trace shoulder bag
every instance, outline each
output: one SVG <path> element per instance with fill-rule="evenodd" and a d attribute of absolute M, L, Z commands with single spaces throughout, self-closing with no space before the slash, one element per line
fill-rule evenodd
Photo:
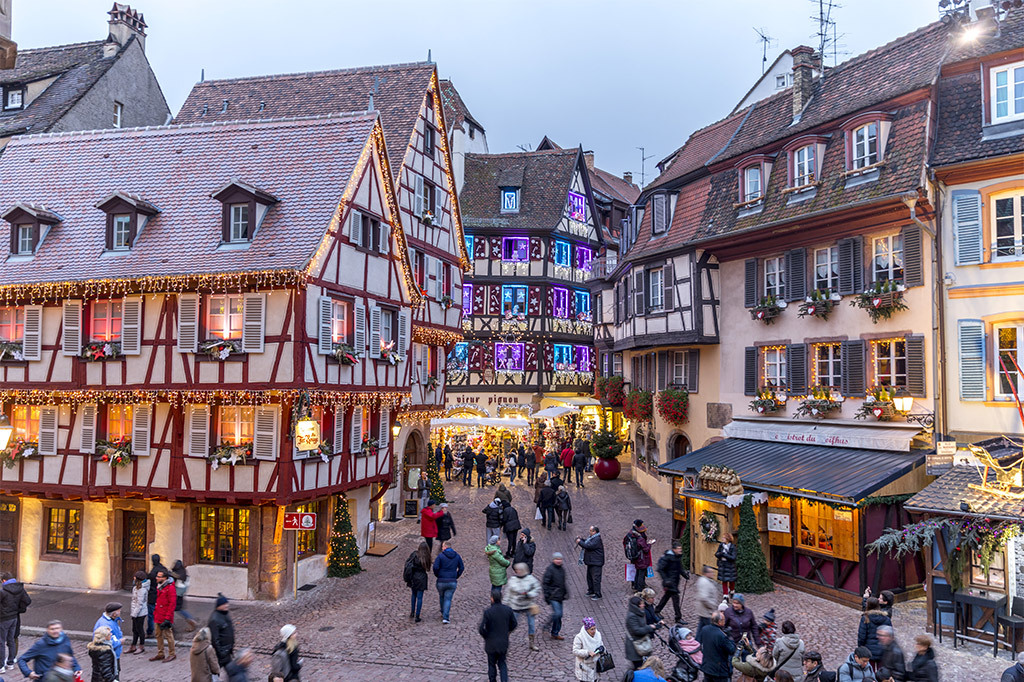
<path fill-rule="evenodd" d="M 612 655 L 606 651 L 601 653 L 597 660 L 596 667 L 598 673 L 606 672 L 615 668 L 615 664 Z"/>

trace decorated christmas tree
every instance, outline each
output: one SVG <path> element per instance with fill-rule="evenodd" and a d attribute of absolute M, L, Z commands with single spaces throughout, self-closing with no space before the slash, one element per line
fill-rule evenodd
<path fill-rule="evenodd" d="M 355 536 L 353 532 L 347 497 L 342 495 L 337 498 L 336 505 L 334 523 L 330 539 L 327 573 L 328 577 L 347 577 L 358 574 L 362 571 L 359 560 L 359 552 Z"/>
<path fill-rule="evenodd" d="M 438 503 L 447 502 L 442 479 L 440 475 L 439 468 L 436 457 L 432 456 L 428 456 L 427 467 L 429 490 L 429 498 Z"/>
<path fill-rule="evenodd" d="M 737 579 L 735 583 L 735 592 L 757 594 L 775 591 L 773 585 L 759 538 L 756 519 L 750 494 L 744 496 L 740 507 L 739 520 L 740 524 L 737 541 Z"/>
<path fill-rule="evenodd" d="M 623 445 L 619 440 L 615 433 L 607 429 L 601 429 L 593 434 L 591 441 L 591 452 L 595 457 L 613 459 L 617 457 L 623 449 Z"/>

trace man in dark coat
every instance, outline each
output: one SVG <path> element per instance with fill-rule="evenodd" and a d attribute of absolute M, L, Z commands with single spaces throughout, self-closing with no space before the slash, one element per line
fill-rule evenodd
<path fill-rule="evenodd" d="M 554 640 L 565 640 L 560 634 L 563 612 L 563 603 L 568 597 L 568 591 L 563 563 L 564 559 L 562 553 L 556 552 L 552 555 L 552 561 L 545 571 L 542 580 L 542 591 L 545 602 L 551 606 L 552 612 L 550 624 L 550 637 Z"/>
<path fill-rule="evenodd" d="M 505 504 L 502 514 L 502 529 L 506 536 L 507 542 L 507 546 L 506 557 L 511 558 L 516 548 L 517 535 L 522 526 L 516 509 L 510 504 Z"/>
<path fill-rule="evenodd" d="M 730 682 L 732 675 L 731 659 L 736 650 L 736 645 L 723 629 L 725 622 L 722 612 L 717 612 L 712 616 L 711 623 L 702 630 L 701 639 L 701 647 L 703 654 L 703 659 L 701 667 L 706 682 Z"/>
<path fill-rule="evenodd" d="M 889 626 L 882 626 L 877 629 L 878 640 L 882 647 L 880 666 L 889 670 L 895 682 L 903 682 L 907 681 L 906 660 L 903 651 L 894 638 L 893 628 Z"/>
<path fill-rule="evenodd" d="M 882 647 L 877 634 L 878 628 L 892 625 L 890 618 L 879 607 L 877 598 L 872 597 L 867 600 L 868 610 L 862 615 L 858 630 L 858 647 L 865 647 L 870 651 L 874 668 L 881 659 Z"/>
<path fill-rule="evenodd" d="M 598 527 L 592 525 L 589 529 L 589 537 L 585 539 L 577 537 L 576 544 L 582 549 L 582 563 L 587 566 L 587 583 L 588 589 L 587 594 L 593 601 L 602 598 L 601 584 L 603 567 L 605 560 L 604 548 Z"/>
<path fill-rule="evenodd" d="M 555 516 L 554 509 L 555 503 L 556 489 L 549 483 L 542 487 L 539 493 L 539 501 L 538 505 L 542 515 L 542 524 L 550 531 Z"/>
<path fill-rule="evenodd" d="M 463 452 L 462 463 L 462 480 L 464 487 L 472 486 L 472 473 L 474 465 L 475 457 L 472 449 L 467 447 Z"/>
<path fill-rule="evenodd" d="M 680 578 L 689 579 L 689 574 L 682 565 L 682 542 L 674 539 L 671 550 L 666 551 L 659 560 L 657 566 L 657 571 L 661 579 L 664 593 L 660 601 L 655 608 L 656 613 L 660 614 L 662 610 L 671 599 L 673 607 L 676 624 L 682 624 L 680 607 L 679 588 Z"/>
<path fill-rule="evenodd" d="M 534 566 L 534 557 L 536 550 L 536 546 L 534 541 L 531 536 L 531 532 L 529 528 L 523 528 L 520 533 L 517 544 L 516 544 L 512 561 L 513 565 L 520 563 L 525 563 L 532 575 Z"/>
<path fill-rule="evenodd" d="M 558 456 L 553 452 L 549 452 L 545 454 L 544 461 L 544 469 L 550 474 L 552 474 L 558 470 Z"/>
<path fill-rule="evenodd" d="M 219 592 L 215 602 L 215 608 L 208 621 L 208 627 L 210 631 L 210 641 L 221 667 L 225 666 L 234 658 L 235 637 L 233 623 L 230 616 L 228 599 Z"/>
<path fill-rule="evenodd" d="M 508 682 L 509 678 L 506 659 L 508 650 L 510 633 L 515 630 L 518 625 L 515 614 L 511 608 L 502 603 L 502 593 L 500 588 L 494 588 L 491 592 L 492 604 L 485 610 L 478 628 L 479 634 L 485 639 L 485 650 L 488 660 L 488 682 L 497 682 L 499 670 L 501 682 Z"/>
<path fill-rule="evenodd" d="M 583 477 L 590 455 L 589 442 L 583 440 L 579 440 L 572 460 L 572 465 L 575 472 L 576 480 L 577 489 L 584 488 Z"/>
<path fill-rule="evenodd" d="M 457 534 L 454 522 L 450 512 L 448 503 L 441 503 L 440 510 L 444 514 L 436 520 L 437 529 L 438 531 L 437 538 L 440 544 L 455 537 Z"/>
<path fill-rule="evenodd" d="M 1017 655 L 1017 662 L 1012 666 L 1004 671 L 1000 678 L 1000 682 L 1024 682 L 1024 652 L 1022 652 Z"/>
<path fill-rule="evenodd" d="M 517 453 L 517 458 L 518 466 L 526 472 L 526 481 L 527 485 L 534 485 L 536 469 L 536 458 L 531 449 L 528 456 L 526 447 L 522 443 L 518 446 Z"/>
<path fill-rule="evenodd" d="M 157 573 L 162 572 L 166 575 L 170 574 L 169 570 L 161 563 L 161 558 L 159 554 L 154 554 L 151 556 L 152 568 L 148 575 L 151 587 L 147 595 L 148 612 L 147 627 L 147 638 L 154 636 L 155 623 L 153 618 L 157 597 Z"/>
<path fill-rule="evenodd" d="M 32 600 L 24 588 L 23 584 L 19 582 L 8 571 L 0 574 L 4 584 L 0 590 L 0 665 L 13 668 L 17 656 L 20 615 L 26 612 Z"/>
<path fill-rule="evenodd" d="M 485 453 L 481 451 L 475 455 L 475 460 L 477 475 L 477 487 L 484 487 L 485 482 L 486 466 L 487 458 Z"/>
<path fill-rule="evenodd" d="M 452 479 L 451 475 L 454 462 L 454 457 L 450 445 L 446 444 L 443 449 L 444 461 L 444 466 L 445 480 L 449 483 Z"/>
<path fill-rule="evenodd" d="M 485 514 L 486 522 L 485 536 L 488 540 L 493 536 L 499 534 L 503 524 L 503 514 L 504 506 L 500 499 L 496 498 L 481 511 Z"/>

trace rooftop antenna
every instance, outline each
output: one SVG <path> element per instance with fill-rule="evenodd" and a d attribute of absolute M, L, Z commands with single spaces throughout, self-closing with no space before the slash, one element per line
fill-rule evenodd
<path fill-rule="evenodd" d="M 201 69 L 201 75 L 200 82 L 205 82 L 205 68 Z"/>
<path fill-rule="evenodd" d="M 821 61 L 820 67 L 822 81 L 825 77 L 825 57 L 830 49 L 832 53 L 833 67 L 838 61 L 839 48 L 838 41 L 839 36 L 836 29 L 836 22 L 833 18 L 833 11 L 843 6 L 833 0 L 809 0 L 817 5 L 817 15 L 811 18 L 818 24 L 818 29 L 814 34 L 818 39 L 818 57 Z"/>
<path fill-rule="evenodd" d="M 528 143 L 524 144 L 520 144 L 516 145 L 518 149 L 519 149 L 524 152 L 531 152 L 532 150 L 532 145 L 531 143 Z"/>
<path fill-rule="evenodd" d="M 646 185 L 645 178 L 645 161 L 653 157 L 653 155 L 645 155 L 645 147 L 640 146 L 635 148 L 640 150 L 642 159 L 641 164 L 641 188 Z"/>
<path fill-rule="evenodd" d="M 776 40 L 770 36 L 764 28 L 756 28 L 752 29 L 756 32 L 762 45 L 762 75 L 765 71 L 767 66 L 767 50 L 771 47 L 777 44 Z"/>

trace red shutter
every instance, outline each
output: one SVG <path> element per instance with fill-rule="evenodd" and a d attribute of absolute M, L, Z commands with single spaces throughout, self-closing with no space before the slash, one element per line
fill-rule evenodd
<path fill-rule="evenodd" d="M 499 237 L 492 237 L 490 240 L 490 249 L 491 251 L 490 258 L 500 260 L 502 256 L 502 239 Z"/>
<path fill-rule="evenodd" d="M 480 370 L 483 366 L 483 359 L 484 355 L 483 351 L 484 347 L 482 344 L 477 344 L 473 343 L 469 345 L 468 352 L 468 368 L 474 370 Z"/>
<path fill-rule="evenodd" d="M 531 237 L 529 242 L 530 256 L 531 260 L 540 260 L 542 257 L 542 252 L 541 239 L 537 237 Z"/>
<path fill-rule="evenodd" d="M 528 286 L 528 300 L 527 313 L 532 316 L 541 314 L 540 306 L 541 296 L 541 286 Z M 550 290 L 549 288 L 548 300 L 549 310 L 550 308 Z"/>
<path fill-rule="evenodd" d="M 474 240 L 474 250 L 473 257 L 477 259 L 482 259 L 487 258 L 487 239 L 481 237 Z"/>
<path fill-rule="evenodd" d="M 489 288 L 489 307 L 488 314 L 495 315 L 501 315 L 501 289 L 499 285 L 491 285 Z"/>
<path fill-rule="evenodd" d="M 553 238 L 549 238 L 548 249 L 548 261 L 554 264 L 555 260 L 555 247 L 556 239 L 552 237 Z"/>
<path fill-rule="evenodd" d="M 537 347 L 535 343 L 526 342 L 528 343 L 524 343 L 524 371 L 536 371 L 538 367 Z"/>
<path fill-rule="evenodd" d="M 483 285 L 477 285 L 473 287 L 472 294 L 472 314 L 477 315 L 481 315 L 486 313 L 485 294 L 487 287 Z"/>
<path fill-rule="evenodd" d="M 554 367 L 553 350 L 553 343 L 545 343 L 543 347 L 544 355 L 544 368 L 548 369 L 552 369 Z"/>

